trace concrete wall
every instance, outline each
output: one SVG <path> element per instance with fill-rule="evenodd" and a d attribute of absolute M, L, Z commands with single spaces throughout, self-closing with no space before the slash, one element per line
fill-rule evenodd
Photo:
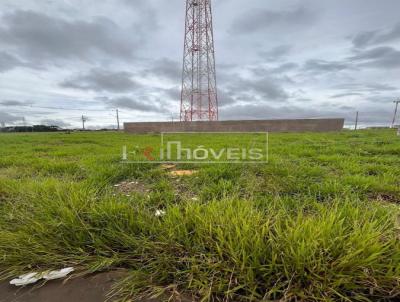
<path fill-rule="evenodd" d="M 208 122 L 157 122 L 135 123 L 124 123 L 125 132 L 139 134 L 169 132 L 316 132 L 339 131 L 343 129 L 344 123 L 344 119 L 338 118 L 333 118 L 331 119 L 309 119 L 287 120 L 247 120 Z"/>

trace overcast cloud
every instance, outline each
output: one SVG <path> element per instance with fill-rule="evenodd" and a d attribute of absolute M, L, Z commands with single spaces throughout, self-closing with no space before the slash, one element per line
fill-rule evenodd
<path fill-rule="evenodd" d="M 48 1 L 2 0 L 0 4 L 0 121 L 9 124 L 35 123 L 52 124 L 65 127 L 79 127 L 82 114 L 88 117 L 88 127 L 106 127 L 116 124 L 115 109 L 119 108 L 121 121 L 166 121 L 179 116 L 184 16 L 184 0 L 161 0 L 79 0 Z M 400 97 L 400 23 L 398 15 L 400 4 L 399 0 L 345 0 L 331 1 L 309 0 L 250 0 L 243 6 L 243 0 L 215 0 L 213 4 L 215 41 L 221 119 L 266 119 L 318 117 L 346 117 L 348 124 L 353 121 L 356 111 L 360 111 L 360 120 L 370 125 L 388 125 L 392 119 L 393 100 Z"/>

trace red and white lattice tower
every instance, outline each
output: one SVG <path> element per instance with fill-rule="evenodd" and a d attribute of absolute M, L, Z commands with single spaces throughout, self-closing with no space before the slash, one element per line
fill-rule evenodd
<path fill-rule="evenodd" d="M 186 0 L 186 13 L 185 36 L 183 65 L 180 120 L 188 122 L 193 121 L 218 121 L 218 104 L 215 63 L 215 55 L 213 33 L 213 28 L 211 4 L 211 0 Z"/>

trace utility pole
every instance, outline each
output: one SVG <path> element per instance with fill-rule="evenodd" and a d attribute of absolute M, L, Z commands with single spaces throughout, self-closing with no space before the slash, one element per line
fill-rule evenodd
<path fill-rule="evenodd" d="M 356 117 L 355 126 L 355 130 L 358 130 L 358 125 L 359 113 L 357 110 Z"/>
<path fill-rule="evenodd" d="M 85 130 L 85 123 L 87 120 L 87 119 L 83 114 L 82 117 L 82 129 Z"/>
<path fill-rule="evenodd" d="M 117 126 L 118 132 L 120 130 L 120 126 L 119 115 L 119 111 L 120 110 L 116 109 L 116 114 L 117 122 Z"/>
<path fill-rule="evenodd" d="M 395 106 L 395 110 L 393 119 L 392 123 L 391 128 L 394 128 L 396 120 L 398 110 L 398 106 L 400 102 L 400 100 L 396 100 L 398 101 L 394 101 L 392 102 L 396 104 Z"/>

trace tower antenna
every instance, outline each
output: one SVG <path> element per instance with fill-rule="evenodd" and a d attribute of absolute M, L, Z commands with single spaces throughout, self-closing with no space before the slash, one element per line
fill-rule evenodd
<path fill-rule="evenodd" d="M 198 121 L 218 121 L 218 103 L 215 62 L 215 56 L 211 0 L 186 0 L 186 16 L 182 81 L 180 120 L 185 122 Z"/>

